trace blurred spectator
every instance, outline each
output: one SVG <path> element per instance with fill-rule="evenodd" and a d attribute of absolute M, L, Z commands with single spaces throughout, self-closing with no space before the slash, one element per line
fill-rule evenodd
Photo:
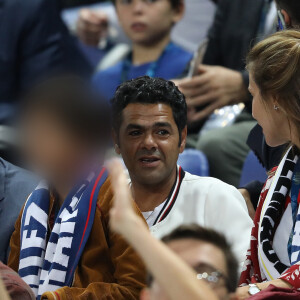
<path fill-rule="evenodd" d="M 202 135 L 197 145 L 198 149 L 203 151 L 207 155 L 210 165 L 210 171 L 211 175 L 233 185 L 238 186 L 244 160 L 249 151 L 246 141 L 249 132 L 255 124 L 251 116 L 251 105 L 250 98 L 247 92 L 248 80 L 248 74 L 245 70 L 245 58 L 248 51 L 255 40 L 260 39 L 276 30 L 275 21 L 277 16 L 275 3 L 268 0 L 220 0 L 213 26 L 208 35 L 209 41 L 202 65 L 199 66 L 199 75 L 190 79 L 186 78 L 177 83 L 182 91 L 186 95 L 188 107 L 195 112 L 189 115 L 190 130 L 196 135 L 190 137 L 193 146 L 197 140 L 201 122 L 218 108 L 235 103 L 246 102 L 247 109 L 239 116 L 234 125 L 210 131 Z"/>
<path fill-rule="evenodd" d="M 183 95 L 172 82 L 161 79 L 143 76 L 137 79 L 125 82 L 118 89 L 112 103 L 113 111 L 114 139 L 116 153 L 121 155 L 129 172 L 132 193 L 135 201 L 142 212 L 154 236 L 160 238 L 167 234 L 180 225 L 194 223 L 208 228 L 212 228 L 224 234 L 232 244 L 234 252 L 240 263 L 243 263 L 249 243 L 252 222 L 248 214 L 244 199 L 235 188 L 216 179 L 196 176 L 190 174 L 177 165 L 178 155 L 184 151 L 187 132 L 186 124 L 187 116 L 187 109 L 185 99 Z M 235 226 L 237 221 L 240 226 Z"/>
<path fill-rule="evenodd" d="M 108 29 L 109 17 L 107 13 L 102 11 L 103 10 L 95 11 L 88 9 L 82 9 L 79 13 L 79 18 L 76 27 L 77 34 L 80 40 L 85 44 L 89 46 L 98 46 L 102 38 L 106 38 L 108 34 Z"/>
<path fill-rule="evenodd" d="M 174 25 L 181 20 L 184 12 L 184 0 L 167 0 L 155 1 L 133 0 L 129 1 L 115 0 L 116 11 L 123 29 L 132 42 L 132 51 L 120 62 L 114 66 L 99 72 L 94 77 L 94 84 L 106 100 L 110 100 L 113 96 L 116 89 L 122 82 L 144 75 L 152 77 L 161 77 L 167 79 L 175 78 L 182 74 L 193 55 L 171 42 L 171 31 Z"/>
<path fill-rule="evenodd" d="M 68 32 L 59 15 L 59 11 L 56 1 L 42 0 L 29 0 L 25 1 L 17 0 L 0 0 L 0 110 L 0 124 L 9 121 L 14 114 L 14 110 L 20 93 L 32 87 L 35 82 L 51 74 L 63 71 L 74 72 L 84 75 L 90 75 L 91 68 L 87 63 L 77 47 L 75 42 Z"/>
<path fill-rule="evenodd" d="M 0 280 L 0 293 L 1 299 L 6 300 L 11 300 L 11 299 L 8 294 L 3 283 L 1 277 Z"/>
<path fill-rule="evenodd" d="M 126 40 L 124 36 L 124 32 L 120 30 L 118 21 L 116 19 L 115 13 L 109 4 L 111 1 L 96 5 L 83 8 L 78 14 L 77 26 L 77 33 L 80 39 L 89 46 L 98 46 L 101 40 L 107 38 L 110 43 L 129 43 L 128 39 Z M 196 51 L 200 42 L 205 38 L 208 30 L 212 23 L 216 5 L 211 0 L 185 0 L 186 10 L 182 21 L 175 25 L 172 31 L 172 40 L 185 49 L 191 51 Z M 75 28 L 72 21 L 75 18 L 72 18 L 73 10 L 68 13 L 66 10 L 63 15 L 68 24 L 71 28 Z M 105 16 L 105 23 L 103 21 Z"/>
<path fill-rule="evenodd" d="M 238 283 L 238 264 L 229 244 L 223 236 L 213 230 L 208 229 L 195 225 L 188 225 L 184 226 L 180 226 L 161 240 L 197 273 L 197 279 L 207 281 L 220 300 L 229 300 L 235 298 L 235 293 Z M 151 276 L 148 280 L 148 289 L 143 290 L 141 296 L 141 300 L 164 300 L 168 299 L 164 291 L 156 281 Z"/>
<path fill-rule="evenodd" d="M 34 300 L 36 299 L 30 287 L 22 280 L 18 274 L 11 269 L 0 262 L 0 280 L 2 279 L 3 283 L 3 287 L 6 289 L 8 295 L 9 295 L 11 300 Z M 1 294 L 1 287 L 0 290 L 0 296 L 1 300 L 9 300 L 3 297 L 5 296 Z"/>
<path fill-rule="evenodd" d="M 6 263 L 9 253 L 9 242 L 12 234 L 14 230 L 14 226 L 20 211 L 24 204 L 26 199 L 35 187 L 37 183 L 37 179 L 36 179 L 28 172 L 15 166 L 0 158 L 0 261 Z"/>
<path fill-rule="evenodd" d="M 145 270 L 140 259 L 121 237 L 111 232 L 109 228 L 109 213 L 113 196 L 106 170 L 102 166 L 103 157 L 110 128 L 106 102 L 98 100 L 98 95 L 90 88 L 90 84 L 74 76 L 64 76 L 46 81 L 34 89 L 24 101 L 22 134 L 26 156 L 33 169 L 44 179 L 29 197 L 17 220 L 11 242 L 11 251 L 9 259 L 9 266 L 19 273 L 21 277 L 32 289 L 36 297 L 44 299 L 96 299 L 101 295 L 111 299 L 137 300 L 140 291 L 144 285 Z M 142 220 L 141 214 L 136 207 L 136 212 Z"/>

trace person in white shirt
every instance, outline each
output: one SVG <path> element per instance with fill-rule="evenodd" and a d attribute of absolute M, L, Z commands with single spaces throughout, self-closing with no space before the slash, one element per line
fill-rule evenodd
<path fill-rule="evenodd" d="M 131 181 L 131 191 L 134 199 L 144 216 L 153 235 L 159 239 L 181 225 L 194 223 L 204 227 L 211 228 L 225 235 L 233 247 L 234 252 L 239 262 L 243 264 L 250 241 L 250 233 L 253 223 L 249 216 L 245 202 L 237 189 L 216 179 L 194 176 L 184 171 L 181 167 L 177 165 L 178 155 L 184 151 L 187 133 L 187 108 L 184 96 L 172 82 L 161 79 L 144 76 L 124 83 L 118 88 L 112 101 L 113 119 L 113 133 L 116 152 L 121 155 L 128 170 Z"/>

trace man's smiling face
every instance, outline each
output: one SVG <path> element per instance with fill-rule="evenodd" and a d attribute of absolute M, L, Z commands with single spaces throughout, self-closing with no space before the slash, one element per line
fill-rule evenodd
<path fill-rule="evenodd" d="M 184 129 L 180 140 L 179 132 L 173 116 L 171 107 L 165 104 L 149 104 L 131 103 L 125 107 L 122 113 L 122 121 L 118 136 L 119 151 L 122 156 L 130 174 L 131 180 L 143 185 L 153 185 L 162 184 L 168 180 L 173 175 L 176 168 L 178 156 L 184 149 L 186 134 L 186 129 Z"/>

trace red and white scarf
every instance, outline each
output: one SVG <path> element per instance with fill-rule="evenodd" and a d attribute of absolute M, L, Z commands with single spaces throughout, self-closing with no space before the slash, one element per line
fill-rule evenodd
<path fill-rule="evenodd" d="M 291 267 L 287 253 L 287 245 L 291 230 L 293 229 L 293 225 L 290 201 L 289 202 L 293 171 L 299 157 L 294 153 L 293 148 L 290 148 L 285 155 L 277 169 L 273 169 L 273 173 L 267 180 L 261 194 L 259 203 L 254 220 L 254 226 L 252 230 L 250 246 L 241 277 L 240 284 L 242 286 L 251 283 L 267 281 L 273 280 L 279 278 L 289 281 L 288 277 L 293 278 L 293 285 L 300 286 L 300 278 L 299 267 L 297 264 Z M 298 243 L 296 236 L 292 242 Z M 298 273 L 296 283 L 294 274 Z"/>

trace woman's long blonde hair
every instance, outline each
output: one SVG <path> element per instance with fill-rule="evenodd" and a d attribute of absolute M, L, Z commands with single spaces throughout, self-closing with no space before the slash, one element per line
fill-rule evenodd
<path fill-rule="evenodd" d="M 300 31 L 294 30 L 286 30 L 274 34 L 257 44 L 250 52 L 247 58 L 247 68 L 253 77 L 253 79 L 258 87 L 264 100 L 270 99 L 270 96 L 276 99 L 281 110 L 286 114 L 289 121 L 295 125 L 298 131 L 298 137 L 300 137 Z"/>

